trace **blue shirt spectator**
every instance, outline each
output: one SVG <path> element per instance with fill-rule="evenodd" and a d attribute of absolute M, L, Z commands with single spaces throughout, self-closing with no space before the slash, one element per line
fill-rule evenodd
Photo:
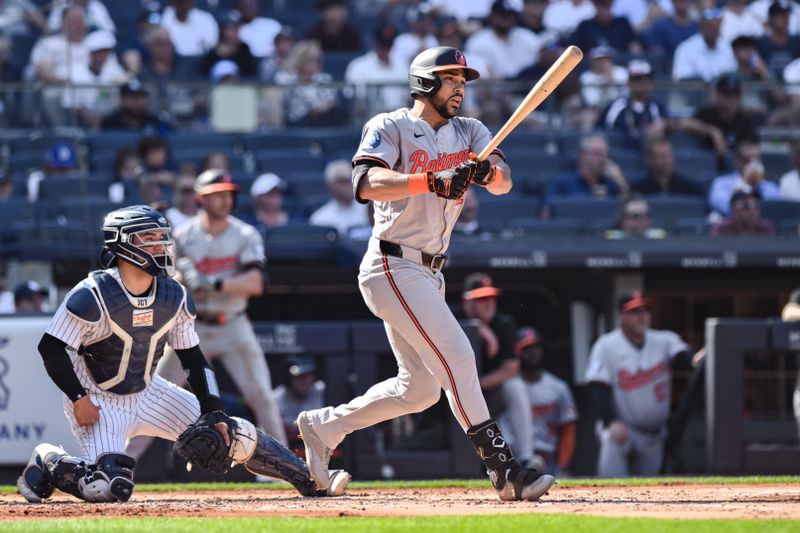
<path fill-rule="evenodd" d="M 569 44 L 574 44 L 584 50 L 590 50 L 598 46 L 609 46 L 622 53 L 635 52 L 642 50 L 638 37 L 626 17 L 614 17 L 611 12 L 611 0 L 592 0 L 596 10 L 596 15 L 588 20 L 581 21 L 569 39 Z"/>
<path fill-rule="evenodd" d="M 764 178 L 764 167 L 760 160 L 760 149 L 757 143 L 749 142 L 742 142 L 737 147 L 735 161 L 738 169 L 734 172 L 716 177 L 712 182 L 708 199 L 711 209 L 721 215 L 726 216 L 730 214 L 730 205 L 733 194 L 740 190 L 757 192 L 763 200 L 781 199 L 779 188 L 777 184 Z"/>
<path fill-rule="evenodd" d="M 689 10 L 692 4 L 691 0 L 673 0 L 674 15 L 660 18 L 654 22 L 645 35 L 646 44 L 648 49 L 651 53 L 665 55 L 671 64 L 677 46 L 682 42 L 698 32 L 699 27 L 698 22 L 691 19 Z"/>

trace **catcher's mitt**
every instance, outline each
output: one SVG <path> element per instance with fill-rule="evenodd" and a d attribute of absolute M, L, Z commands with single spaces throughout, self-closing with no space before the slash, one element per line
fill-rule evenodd
<path fill-rule="evenodd" d="M 233 442 L 233 433 L 237 423 L 221 411 L 212 411 L 202 415 L 182 433 L 178 437 L 175 442 L 174 450 L 177 454 L 188 462 L 208 469 L 218 474 L 224 474 L 229 471 L 233 462 L 229 453 L 230 446 L 225 444 L 225 440 L 222 434 L 214 427 L 216 423 L 225 422 L 228 427 L 229 442 Z"/>

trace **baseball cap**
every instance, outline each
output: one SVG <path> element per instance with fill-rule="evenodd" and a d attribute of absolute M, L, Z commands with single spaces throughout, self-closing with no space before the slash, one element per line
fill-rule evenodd
<path fill-rule="evenodd" d="M 250 190 L 251 197 L 256 197 L 270 192 L 277 187 L 281 190 L 285 190 L 286 186 L 285 182 L 274 173 L 266 173 L 259 176 L 253 183 Z"/>
<path fill-rule="evenodd" d="M 35 281 L 30 280 L 23 283 L 16 287 L 14 291 L 14 297 L 15 303 L 31 298 L 37 295 L 45 296 L 48 295 L 48 290 Z"/>
<path fill-rule="evenodd" d="M 772 2 L 768 10 L 768 17 L 779 15 L 791 12 L 792 8 L 791 4 L 788 2 L 780 0 Z"/>
<path fill-rule="evenodd" d="M 242 20 L 240 12 L 236 10 L 232 10 L 225 13 L 219 17 L 218 21 L 219 27 L 230 25 L 241 25 Z"/>
<path fill-rule="evenodd" d="M 788 303 L 799 304 L 800 304 L 800 288 L 797 288 L 791 292 L 789 297 L 788 299 Z"/>
<path fill-rule="evenodd" d="M 309 357 L 298 357 L 290 357 L 288 361 L 290 363 L 289 374 L 294 377 L 315 372 L 317 371 L 316 365 L 313 359 Z"/>
<path fill-rule="evenodd" d="M 463 300 L 470 300 L 474 299 L 500 296 L 501 290 L 493 286 L 493 282 L 490 276 L 484 273 L 477 272 L 469 275 L 465 280 L 464 285 L 464 290 L 462 296 Z"/>
<path fill-rule="evenodd" d="M 240 73 L 238 65 L 234 61 L 228 60 L 221 60 L 214 64 L 210 72 L 210 79 L 213 81 L 221 81 L 230 76 L 238 76 Z"/>
<path fill-rule="evenodd" d="M 116 47 L 117 42 L 113 34 L 108 31 L 100 30 L 90 33 L 85 40 L 85 47 L 91 52 L 113 49 Z"/>
<path fill-rule="evenodd" d="M 543 343 L 540 333 L 535 328 L 528 326 L 517 329 L 516 340 L 514 347 L 515 355 L 519 356 L 526 347 Z"/>
<path fill-rule="evenodd" d="M 66 143 L 56 143 L 48 149 L 45 158 L 46 162 L 50 167 L 64 169 L 72 169 L 77 167 L 77 164 L 75 151 L 71 145 Z"/>
<path fill-rule="evenodd" d="M 629 62 L 627 67 L 628 71 L 629 78 L 640 77 L 647 77 L 651 76 L 652 72 L 651 65 L 647 61 L 640 59 L 634 59 Z"/>
<path fill-rule="evenodd" d="M 728 73 L 726 74 L 722 74 L 717 80 L 715 85 L 716 91 L 726 94 L 741 94 L 741 82 L 734 74 Z"/>
<path fill-rule="evenodd" d="M 748 35 L 740 35 L 734 39 L 731 43 L 731 47 L 735 49 L 741 47 L 748 47 L 757 48 L 757 41 L 752 36 Z"/>
<path fill-rule="evenodd" d="M 761 195 L 759 191 L 749 186 L 743 186 L 743 187 L 736 189 L 731 196 L 730 205 L 733 205 L 736 201 L 747 198 L 754 198 L 759 200 L 761 199 Z"/>
<path fill-rule="evenodd" d="M 517 13 L 516 9 L 512 6 L 508 0 L 496 0 L 492 5 L 490 11 L 490 15 L 516 15 Z"/>
<path fill-rule="evenodd" d="M 227 172 L 216 169 L 210 169 L 201 173 L 197 178 L 194 186 L 196 194 L 201 195 L 205 195 L 223 191 L 238 191 L 238 187 L 233 181 L 232 177 Z"/>
<path fill-rule="evenodd" d="M 643 296 L 641 292 L 636 291 L 632 293 L 627 294 L 620 298 L 618 305 L 619 311 L 623 313 L 642 308 L 650 308 L 651 302 Z"/>
<path fill-rule="evenodd" d="M 120 87 L 120 94 L 124 96 L 125 95 L 143 94 L 147 94 L 147 91 L 143 84 L 137 79 L 133 78 L 126 83 Z"/>
<path fill-rule="evenodd" d="M 701 14 L 702 20 L 722 20 L 722 11 L 718 8 L 714 7 L 710 7 L 703 10 Z"/>
<path fill-rule="evenodd" d="M 599 46 L 592 49 L 589 54 L 589 58 L 599 58 L 603 57 L 610 58 L 614 58 L 616 54 L 615 53 L 614 49 L 608 46 Z"/>

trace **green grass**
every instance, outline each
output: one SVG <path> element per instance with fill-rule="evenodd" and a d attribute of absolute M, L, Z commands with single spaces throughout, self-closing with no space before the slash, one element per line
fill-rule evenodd
<path fill-rule="evenodd" d="M 726 485 L 747 484 L 800 484 L 800 476 L 738 476 L 734 477 L 712 476 L 703 477 L 671 477 L 608 479 L 570 479 L 558 480 L 558 485 L 566 487 L 583 486 L 643 486 L 681 484 L 722 484 Z M 164 492 L 190 490 L 219 491 L 232 490 L 293 490 L 290 485 L 283 483 L 188 483 L 178 484 L 167 483 L 163 484 L 137 484 L 136 491 L 145 491 Z M 372 481 L 351 483 L 349 487 L 358 490 L 382 488 L 409 488 L 413 489 L 459 487 L 474 488 L 489 488 L 489 479 L 446 480 Z M 12 485 L 0 486 L 0 493 L 16 493 L 16 487 Z"/>
<path fill-rule="evenodd" d="M 340 532 L 423 533 L 454 532 L 507 533 L 519 531 L 529 533 L 564 532 L 645 532 L 652 533 L 684 531 L 733 533 L 738 532 L 765 532 L 800 531 L 800 523 L 783 520 L 766 521 L 748 520 L 662 520 L 631 518 L 611 518 L 584 516 L 532 514 L 513 515 L 447 516 L 404 518 L 302 518 L 290 517 L 206 519 L 188 518 L 129 518 L 58 520 L 1 522 L 0 529 L 5 533 L 25 533 L 32 531 L 51 533 L 118 533 L 164 531 L 180 533 L 233 533 L 280 532 L 293 533 L 316 532 Z"/>

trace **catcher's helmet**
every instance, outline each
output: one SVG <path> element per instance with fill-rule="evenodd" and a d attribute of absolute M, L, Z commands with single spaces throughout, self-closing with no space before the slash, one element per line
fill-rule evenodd
<path fill-rule="evenodd" d="M 151 275 L 163 277 L 174 275 L 174 244 L 171 238 L 171 228 L 166 218 L 157 211 L 145 205 L 138 205 L 115 210 L 106 215 L 102 226 L 104 245 L 100 258 L 101 268 L 109 268 L 117 264 L 118 258 L 126 261 Z M 145 233 L 156 234 L 156 237 L 143 238 Z"/>
<path fill-rule="evenodd" d="M 416 95 L 434 96 L 441 86 L 441 82 L 436 73 L 444 70 L 463 69 L 467 82 L 479 78 L 480 74 L 476 69 L 468 67 L 464 54 L 459 50 L 452 47 L 439 46 L 426 49 L 417 55 L 411 63 L 409 71 L 409 84 L 412 97 Z"/>
<path fill-rule="evenodd" d="M 234 183 L 232 178 L 228 172 L 218 169 L 210 169 L 201 173 L 197 178 L 195 184 L 195 193 L 200 196 L 214 193 L 222 191 L 229 191 L 234 192 L 238 191 L 238 186 Z"/>

